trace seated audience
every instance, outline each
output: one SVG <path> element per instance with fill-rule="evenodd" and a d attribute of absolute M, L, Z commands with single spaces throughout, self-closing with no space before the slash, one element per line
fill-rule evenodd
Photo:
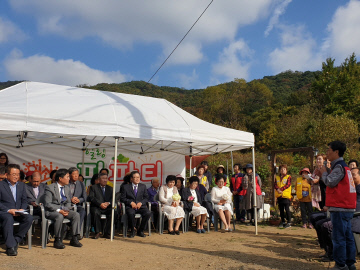
<path fill-rule="evenodd" d="M 62 231 L 64 217 L 65 218 L 69 219 L 71 223 L 72 237 L 70 244 L 75 247 L 82 247 L 82 244 L 78 241 L 80 230 L 80 214 L 72 210 L 71 201 L 71 197 L 70 189 L 68 185 L 70 180 L 69 173 L 67 169 L 59 169 L 56 173 L 55 179 L 56 183 L 50 184 L 45 187 L 44 203 L 45 209 L 45 215 L 47 219 L 51 219 L 54 223 L 54 232 L 55 236 L 54 247 L 58 249 L 64 249 L 65 247 L 63 243 L 62 236 Z"/>
<path fill-rule="evenodd" d="M 309 169 L 308 168 L 304 168 L 298 173 L 302 176 L 298 178 L 297 177 L 296 186 L 296 194 L 298 199 L 300 203 L 301 216 L 303 225 L 302 228 L 307 228 L 309 225 L 309 229 L 313 228 L 310 222 L 310 217 L 312 213 L 312 203 L 310 179 L 309 181 L 307 176 L 311 174 Z"/>
<path fill-rule="evenodd" d="M 125 205 L 125 211 L 128 217 L 129 225 L 131 231 L 128 237 L 132 239 L 135 235 L 136 225 L 135 218 L 135 214 L 140 214 L 142 218 L 139 228 L 137 230 L 137 235 L 141 237 L 145 237 L 144 232 L 145 227 L 151 215 L 151 213 L 146 205 L 148 201 L 148 193 L 145 184 L 140 183 L 141 177 L 139 172 L 133 171 L 130 176 L 131 184 L 127 184 L 123 186 L 121 193 L 121 200 Z"/>
<path fill-rule="evenodd" d="M 53 170 L 49 173 L 51 174 L 49 175 L 51 180 L 49 181 L 47 181 L 47 185 L 49 185 L 55 183 L 56 183 L 55 177 L 56 175 L 57 170 Z"/>
<path fill-rule="evenodd" d="M 230 226 L 231 217 L 233 214 L 233 210 L 231 206 L 232 197 L 232 193 L 228 187 L 224 186 L 225 182 L 225 179 L 223 175 L 218 174 L 215 179 L 217 186 L 214 187 L 211 192 L 211 199 L 214 204 L 214 209 L 218 214 L 225 227 L 225 231 L 229 231 L 231 232 L 232 230 Z"/>
<path fill-rule="evenodd" d="M 87 194 L 88 196 L 92 187 L 93 186 L 99 183 L 100 182 L 99 175 L 100 174 L 94 174 L 91 179 L 90 185 L 87 188 Z"/>
<path fill-rule="evenodd" d="M 43 202 L 45 189 L 45 184 L 41 183 L 41 175 L 38 171 L 34 171 L 29 179 L 29 183 L 27 184 L 26 185 L 27 196 L 28 204 L 31 204 L 33 207 L 33 215 L 40 216 L 41 216 L 41 212 L 40 205 Z"/>
<path fill-rule="evenodd" d="M 182 193 L 182 197 L 184 204 L 184 210 L 189 213 L 190 213 L 195 217 L 197 225 L 197 233 L 205 233 L 204 224 L 206 220 L 207 217 L 209 216 L 206 208 L 202 206 L 201 207 L 202 200 L 199 191 L 197 190 L 196 189 L 199 184 L 199 180 L 197 176 L 192 176 L 189 180 L 190 186 L 188 187 L 183 189 Z"/>
<path fill-rule="evenodd" d="M 5 168 L 9 163 L 7 154 L 3 152 L 4 153 L 0 153 L 0 167 L 4 167 Z"/>
<path fill-rule="evenodd" d="M 168 220 L 168 233 L 172 235 L 180 235 L 179 227 L 185 215 L 183 208 L 180 205 L 180 200 L 174 200 L 172 196 L 176 194 L 180 195 L 175 185 L 176 179 L 176 175 L 168 175 L 166 178 L 166 184 L 161 187 L 159 191 L 159 200 L 163 205 L 163 211 Z M 175 227 L 174 226 L 174 220 L 176 220 Z"/>
<path fill-rule="evenodd" d="M 123 181 L 123 182 L 120 186 L 120 193 L 122 190 L 124 185 L 131 184 L 131 173 L 128 173 L 124 176 Z"/>
<path fill-rule="evenodd" d="M 158 194 L 160 183 L 159 179 L 156 177 L 151 180 L 151 188 L 150 186 L 147 190 L 149 199 L 149 202 L 151 202 L 151 210 L 153 214 L 154 218 L 154 225 L 156 228 L 158 221 L 159 213 L 158 206 L 158 202 L 155 200 L 155 196 Z"/>
<path fill-rule="evenodd" d="M 0 167 L 0 181 L 2 181 L 6 179 L 6 167 Z"/>
<path fill-rule="evenodd" d="M 77 206 L 77 212 L 79 213 L 80 217 L 80 229 L 82 225 L 83 224 L 86 213 L 85 208 L 84 210 L 83 204 L 87 199 L 86 188 L 83 182 L 79 181 L 79 171 L 76 167 L 72 167 L 68 169 L 69 173 L 69 177 L 70 177 L 69 185 L 71 197 L 71 202 Z"/>
<path fill-rule="evenodd" d="M 176 175 L 176 181 L 175 185 L 177 188 L 180 195 L 184 187 L 184 179 L 181 174 L 177 174 L 179 175 Z"/>
<path fill-rule="evenodd" d="M 78 180 L 82 182 L 84 182 L 84 178 L 82 174 L 79 174 Z"/>
<path fill-rule="evenodd" d="M 100 174 L 101 173 L 105 173 L 108 177 L 109 175 L 109 170 L 106 168 L 102 168 L 99 173 Z M 113 187 L 113 183 L 109 181 L 108 180 L 107 185 L 110 185 L 108 186 Z"/>
<path fill-rule="evenodd" d="M 20 180 L 18 180 L 24 183 L 28 183 L 28 180 L 26 179 L 26 175 L 23 171 L 22 169 L 20 172 Z"/>
<path fill-rule="evenodd" d="M 108 177 L 106 173 L 100 173 L 99 176 L 100 181 L 99 184 L 96 184 L 91 187 L 89 197 L 89 201 L 91 202 L 90 206 L 90 210 L 95 230 L 95 234 L 94 239 L 98 239 L 100 237 L 101 227 L 101 215 L 106 215 L 106 224 L 105 231 L 103 236 L 110 239 L 111 227 L 111 219 L 112 209 L 111 205 L 112 199 L 113 188 L 107 185 Z"/>
<path fill-rule="evenodd" d="M 0 221 L 6 246 L 6 254 L 9 256 L 17 256 L 18 252 L 18 245 L 22 240 L 32 224 L 33 219 L 32 215 L 19 213 L 25 210 L 28 204 L 25 183 L 19 182 L 20 176 L 20 166 L 16 164 L 9 164 L 6 168 L 6 179 L 0 182 Z M 19 222 L 20 224 L 16 233 L 14 233 L 14 221 Z"/>

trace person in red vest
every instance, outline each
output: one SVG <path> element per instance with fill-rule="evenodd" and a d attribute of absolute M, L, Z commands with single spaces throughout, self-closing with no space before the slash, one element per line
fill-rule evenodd
<path fill-rule="evenodd" d="M 346 150 L 346 144 L 340 141 L 333 141 L 328 144 L 328 148 L 326 153 L 327 157 L 331 162 L 331 172 L 328 173 L 324 165 L 320 170 L 322 175 L 321 180 L 326 184 L 326 200 L 325 204 L 329 209 L 331 216 L 331 220 L 333 227 L 332 235 L 333 251 L 333 258 L 336 263 L 333 269 L 356 269 L 355 262 L 356 250 L 355 243 L 351 228 L 351 222 L 356 206 L 356 190 L 354 181 L 349 168 L 342 158 Z"/>
<path fill-rule="evenodd" d="M 240 170 L 241 170 L 241 165 L 239 164 L 234 164 L 234 165 L 233 169 L 234 173 L 231 178 L 230 185 L 230 189 L 233 195 L 235 208 L 236 220 L 238 222 L 245 222 L 245 218 L 246 212 L 245 210 L 241 211 L 240 204 L 243 198 L 244 192 L 241 187 L 242 181 L 242 179 L 244 175 Z"/>

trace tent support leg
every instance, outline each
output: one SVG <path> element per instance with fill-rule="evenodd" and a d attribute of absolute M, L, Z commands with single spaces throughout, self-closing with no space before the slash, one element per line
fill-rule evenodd
<path fill-rule="evenodd" d="M 116 209 L 115 201 L 116 189 L 117 171 L 117 157 L 118 139 L 120 138 L 116 137 L 115 140 L 115 144 L 114 161 L 114 165 L 113 186 L 112 205 L 111 224 L 112 224 L 111 229 L 111 241 L 113 241 L 114 235 L 114 213 Z"/>
<path fill-rule="evenodd" d="M 234 165 L 233 157 L 233 153 L 231 150 L 231 171 L 233 171 Z M 239 167 L 239 169 L 240 169 L 240 168 Z"/>
<path fill-rule="evenodd" d="M 255 159 L 255 149 L 256 148 L 252 147 L 252 153 L 253 171 L 253 197 L 254 215 L 255 231 L 255 235 L 258 235 L 258 231 L 257 216 L 257 204 L 256 195 L 257 197 L 256 190 L 256 176 Z"/>

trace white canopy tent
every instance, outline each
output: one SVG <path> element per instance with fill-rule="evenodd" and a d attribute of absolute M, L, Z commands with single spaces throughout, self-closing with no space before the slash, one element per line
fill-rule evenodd
<path fill-rule="evenodd" d="M 80 88 L 35 82 L 23 82 L 0 91 L 0 98 L 2 102 L 0 109 L 0 144 L 16 147 L 25 147 L 46 144 L 52 144 L 71 147 L 82 151 L 86 148 L 107 147 L 115 147 L 115 158 L 117 155 L 117 148 L 140 154 L 167 151 L 190 156 L 220 153 L 254 147 L 254 134 L 231 129 L 212 124 L 195 117 L 173 104 L 163 99 Z M 113 204 L 114 206 L 116 180 L 114 183 L 114 189 Z"/>

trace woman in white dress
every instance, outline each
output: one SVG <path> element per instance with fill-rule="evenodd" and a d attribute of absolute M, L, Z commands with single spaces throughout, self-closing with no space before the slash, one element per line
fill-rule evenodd
<path fill-rule="evenodd" d="M 225 176 L 221 174 L 217 174 L 215 180 L 216 185 L 211 191 L 211 199 L 214 204 L 214 208 L 215 210 L 218 214 L 222 222 L 224 223 L 225 227 L 225 231 L 232 231 L 230 224 L 231 217 L 233 214 L 233 210 L 231 206 L 232 197 L 232 193 L 228 187 L 224 186 L 225 180 Z"/>
<path fill-rule="evenodd" d="M 173 194 L 179 194 L 177 189 L 175 185 L 176 181 L 176 175 L 168 175 L 166 179 L 166 184 L 161 187 L 159 191 L 159 199 L 162 204 L 164 204 L 163 209 L 164 213 L 168 219 L 168 230 L 169 234 L 174 235 L 180 235 L 179 227 L 183 219 L 185 214 L 183 208 L 179 204 L 181 200 L 175 201 L 173 199 Z M 174 224 L 174 220 L 176 220 L 175 227 L 173 229 Z"/>
<path fill-rule="evenodd" d="M 182 194 L 182 198 L 184 202 L 184 211 L 189 212 L 195 217 L 197 225 L 197 233 L 205 233 L 204 224 L 208 215 L 207 209 L 205 207 L 201 206 L 202 202 L 202 200 L 199 191 L 196 189 L 199 184 L 199 178 L 196 176 L 192 176 L 189 180 L 190 186 L 186 188 L 183 189 Z"/>

